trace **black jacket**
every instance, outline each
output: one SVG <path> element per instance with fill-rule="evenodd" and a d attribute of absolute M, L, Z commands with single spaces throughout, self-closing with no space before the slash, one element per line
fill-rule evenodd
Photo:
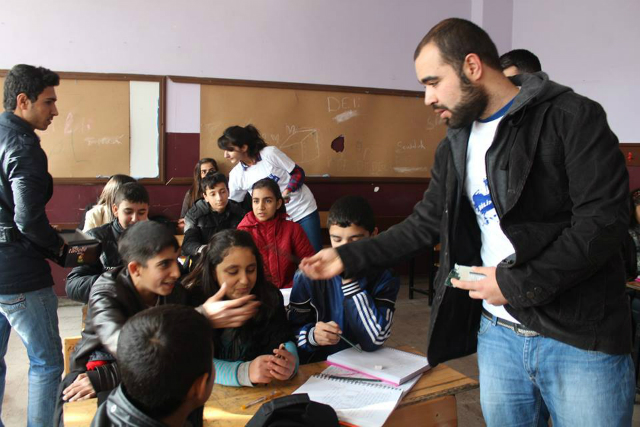
<path fill-rule="evenodd" d="M 522 89 L 497 129 L 494 141 L 486 155 L 488 184 L 501 227 L 515 248 L 515 256 L 503 260 L 497 267 L 497 281 L 508 302 L 505 309 L 523 324 L 546 336 L 579 348 L 615 354 L 629 353 L 631 348 L 630 312 L 625 293 L 625 273 L 620 249 L 628 224 L 628 176 L 617 139 L 608 126 L 605 113 L 600 105 L 550 81 L 544 72 L 512 78 Z M 441 244 L 440 268 L 435 280 L 436 294 L 431 316 L 428 358 L 434 364 L 475 352 L 482 301 L 470 299 L 466 291 L 444 286 L 444 280 L 454 264 L 480 265 L 480 231 L 471 205 L 463 190 L 470 127 L 463 129 L 450 129 L 438 147 L 429 187 L 411 215 L 404 221 L 376 237 L 340 247 L 338 251 L 346 267 L 346 275 L 351 278 L 368 268 L 392 265 L 426 247 Z"/>
<path fill-rule="evenodd" d="M 220 231 L 227 229 L 235 229 L 243 218 L 245 214 L 244 210 L 235 202 L 230 199 L 224 213 L 219 213 L 212 210 L 206 200 L 202 199 L 197 201 L 185 216 L 185 235 L 182 246 L 182 255 L 196 255 L 200 246 L 207 244 L 213 235 Z"/>
<path fill-rule="evenodd" d="M 140 410 L 131 400 L 127 395 L 122 384 L 112 392 L 104 403 L 99 406 L 91 423 L 91 427 L 166 427 L 165 424 L 150 417 Z M 184 427 L 197 427 L 203 425 L 203 407 L 193 411 L 185 422 Z"/>
<path fill-rule="evenodd" d="M 91 288 L 89 300 L 89 307 L 81 340 L 71 356 L 71 371 L 78 372 L 85 372 L 87 363 L 92 353 L 98 350 L 105 351 L 117 358 L 117 343 L 120 331 L 128 319 L 137 313 L 147 308 L 133 284 L 126 268 L 118 268 L 101 275 Z M 96 392 L 113 389 L 120 383 L 119 374 L 116 363 L 111 363 L 86 372 Z M 182 286 L 176 285 L 169 296 L 159 296 L 159 305 L 168 304 L 188 304 L 188 294 Z"/>
<path fill-rule="evenodd" d="M 116 217 L 111 223 L 103 225 L 88 231 L 87 234 L 101 241 L 102 252 L 96 263 L 89 265 L 85 265 L 73 268 L 66 279 L 65 288 L 68 297 L 73 300 L 88 304 L 91 287 L 98 279 L 102 273 L 116 268 L 122 266 L 122 260 L 118 251 L 118 241 L 121 234 L 124 231 Z"/>
<path fill-rule="evenodd" d="M 13 236 L 10 242 L 0 242 L 0 294 L 12 294 L 33 291 L 54 285 L 50 268 L 45 258 L 55 258 L 62 245 L 62 240 L 50 225 L 44 208 L 53 194 L 53 183 L 51 175 L 47 172 L 48 164 L 46 155 L 41 147 L 39 138 L 27 122 L 10 112 L 5 112 L 0 115 L 0 226 L 5 234 L 9 234 Z"/>

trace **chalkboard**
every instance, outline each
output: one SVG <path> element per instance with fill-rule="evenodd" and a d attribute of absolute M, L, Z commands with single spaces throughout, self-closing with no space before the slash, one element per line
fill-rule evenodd
<path fill-rule="evenodd" d="M 120 74 L 59 73 L 61 78 L 60 85 L 56 87 L 58 115 L 46 131 L 37 131 L 49 161 L 49 171 L 57 183 L 88 183 L 101 182 L 117 172 L 144 179 L 144 182 L 163 182 L 164 98 L 164 78 L 159 76 L 124 75 Z M 0 95 L 3 97 L 4 77 L 8 71 L 4 70 L 0 74 Z"/>
<path fill-rule="evenodd" d="M 308 176 L 355 177 L 386 177 L 429 178 L 437 145 L 445 135 L 446 127 L 431 109 L 424 105 L 422 92 L 299 84 L 264 82 L 254 82 L 214 79 L 197 79 L 170 77 L 175 82 L 201 83 L 201 122 L 200 149 L 202 157 L 212 157 L 217 160 L 223 171 L 229 171 L 230 165 L 217 145 L 217 140 L 227 126 L 252 124 L 258 128 L 268 145 L 277 146 L 303 168 Z"/>

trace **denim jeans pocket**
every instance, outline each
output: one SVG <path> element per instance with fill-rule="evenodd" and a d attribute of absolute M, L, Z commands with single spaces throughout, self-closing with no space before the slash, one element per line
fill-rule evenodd
<path fill-rule="evenodd" d="M 7 314 L 7 315 L 22 310 L 26 310 L 26 298 L 24 294 L 18 294 L 16 295 L 12 295 L 7 297 L 0 295 L 0 310 Z"/>
<path fill-rule="evenodd" d="M 478 336 L 482 335 L 488 331 L 492 324 L 492 322 L 485 317 L 481 315 L 479 329 L 477 334 Z"/>

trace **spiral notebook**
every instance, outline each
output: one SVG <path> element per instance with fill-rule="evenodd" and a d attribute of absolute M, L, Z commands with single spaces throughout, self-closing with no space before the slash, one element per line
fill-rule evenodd
<path fill-rule="evenodd" d="M 352 348 L 346 349 L 328 356 L 327 362 L 332 365 L 363 373 L 371 377 L 385 381 L 397 386 L 406 382 L 412 378 L 430 369 L 427 357 L 389 347 L 382 347 L 374 352 L 359 352 Z"/>
<path fill-rule="evenodd" d="M 370 383 L 348 379 L 338 379 L 322 374 L 318 374 L 310 377 L 294 394 L 306 393 L 311 400 L 329 405 L 335 410 L 340 420 L 362 427 L 378 427 L 383 425 L 398 403 L 402 395 L 402 390 L 380 383 Z"/>

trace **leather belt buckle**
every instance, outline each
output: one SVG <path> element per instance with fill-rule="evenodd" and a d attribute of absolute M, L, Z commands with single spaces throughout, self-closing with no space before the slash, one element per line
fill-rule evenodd
<path fill-rule="evenodd" d="M 521 324 L 517 324 L 500 318 L 496 317 L 496 324 L 511 330 L 517 334 L 527 337 L 532 337 L 541 335 L 539 333 L 528 328 Z M 482 315 L 489 320 L 493 321 L 493 315 L 483 308 Z"/>

